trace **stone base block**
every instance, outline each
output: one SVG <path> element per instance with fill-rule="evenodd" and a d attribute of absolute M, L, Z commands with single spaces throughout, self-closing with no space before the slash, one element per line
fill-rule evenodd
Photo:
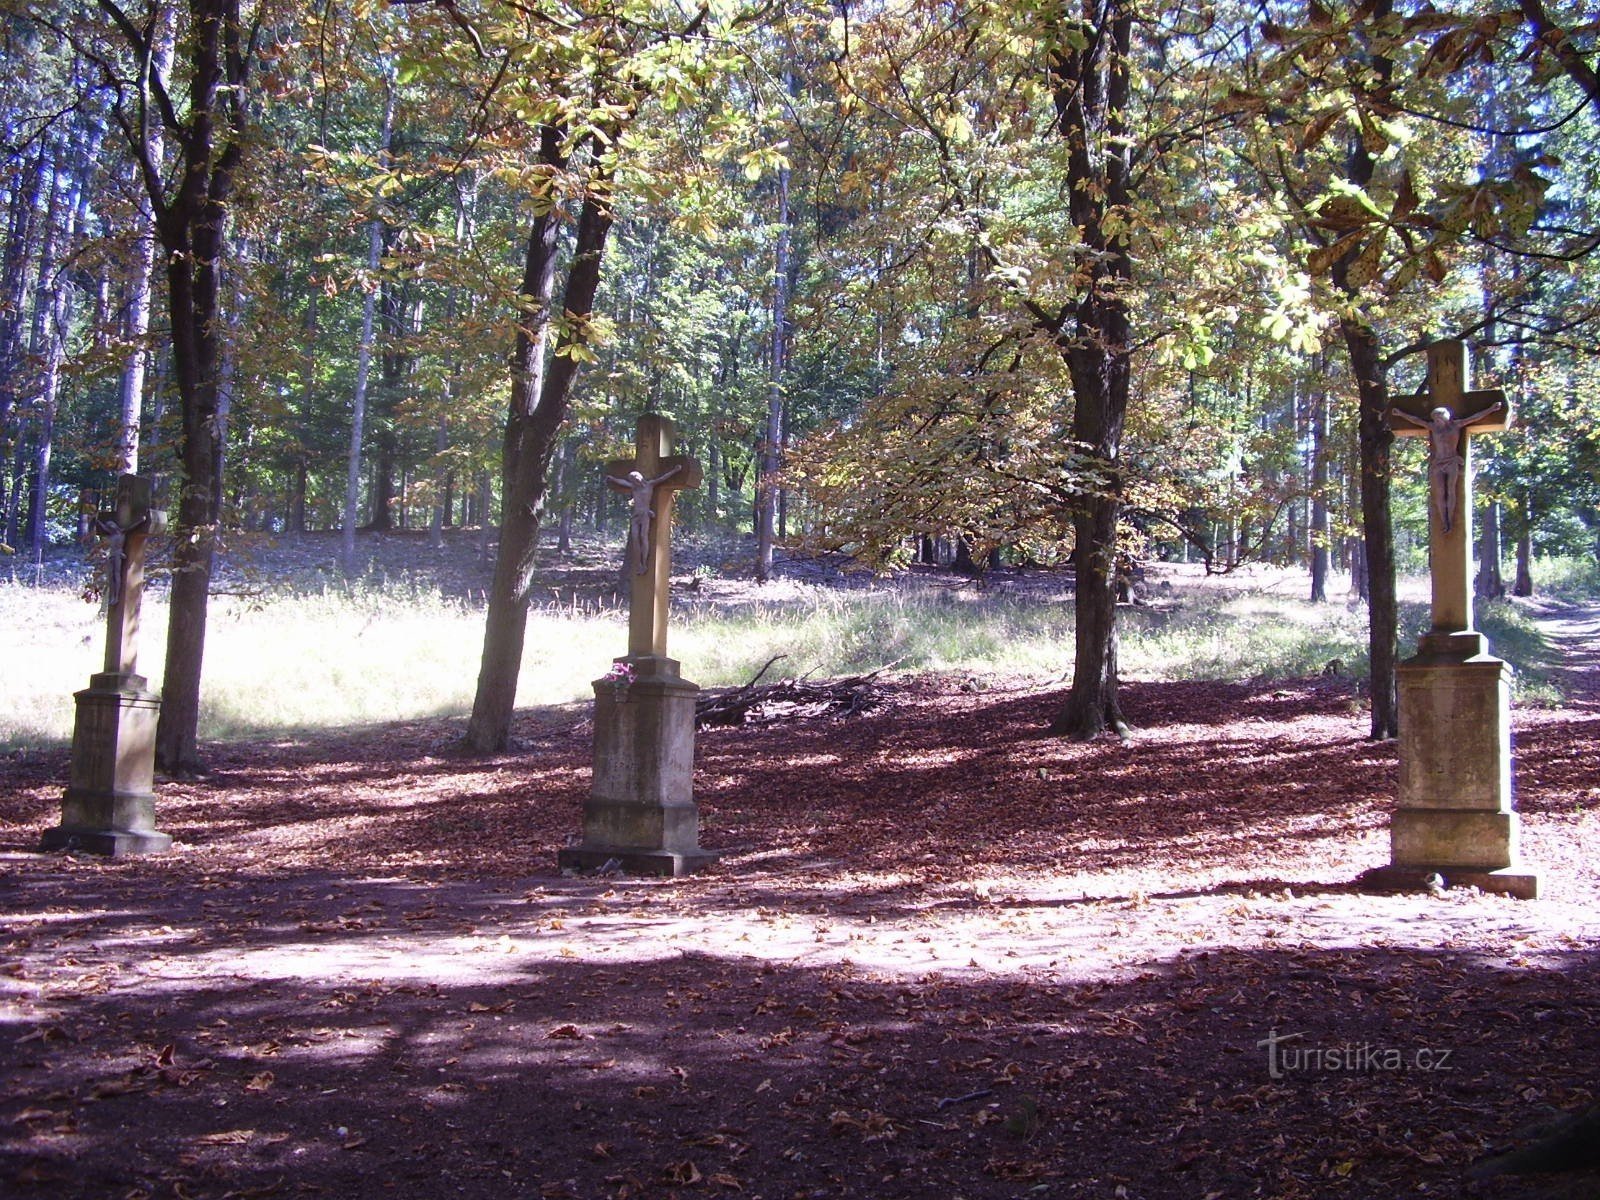
<path fill-rule="evenodd" d="M 1399 710 L 1399 804 L 1401 808 L 1469 809 L 1504 812 L 1511 808 L 1513 758 L 1509 712 L 1509 669 L 1503 661 L 1486 655 L 1460 660 L 1426 652 L 1400 664 L 1397 671 Z M 1438 641 L 1479 639 L 1479 634 L 1428 635 Z"/>
<path fill-rule="evenodd" d="M 156 830 L 153 782 L 155 730 L 159 713 L 159 698 L 147 691 L 143 676 L 109 673 L 91 676 L 91 687 L 76 694 L 76 716 L 68 785 L 63 797 L 61 824 L 43 834 L 42 850 L 68 849 L 114 857 L 165 852 L 172 846 L 171 837 Z"/>
<path fill-rule="evenodd" d="M 639 802 L 591 795 L 584 803 L 582 835 L 582 844 L 588 846 L 691 853 L 698 853 L 698 807 L 693 801 L 672 803 Z"/>
<path fill-rule="evenodd" d="M 170 835 L 156 831 L 139 831 L 123 829 L 76 827 L 64 825 L 46 830 L 41 840 L 41 851 L 67 850 L 95 854 L 108 857 L 121 857 L 160 853 L 170 850 L 172 843 Z"/>
<path fill-rule="evenodd" d="M 584 805 L 581 844 L 561 850 L 557 860 L 563 869 L 594 871 L 609 867 L 625 874 L 677 877 L 713 864 L 719 856 L 698 846 L 698 808 L 693 798 L 695 685 L 679 677 L 675 661 L 653 655 L 618 659 L 632 668 L 632 681 L 620 685 L 612 678 L 595 681 L 596 696 L 593 776 L 590 794 Z"/>
<path fill-rule="evenodd" d="M 696 872 L 714 864 L 720 858 L 717 852 L 700 849 L 688 851 L 655 850 L 579 846 L 566 848 L 558 852 L 558 863 L 561 868 L 582 871 L 596 871 L 608 867 L 630 875 L 678 877 Z"/>
<path fill-rule="evenodd" d="M 1400 808 L 1391 817 L 1391 865 L 1400 868 L 1424 868 L 1447 874 L 1464 870 L 1492 871 L 1514 867 L 1518 856 L 1518 818 L 1515 812 L 1433 808 L 1412 809 Z"/>
<path fill-rule="evenodd" d="M 1538 897 L 1538 873 L 1525 866 L 1488 871 L 1471 869 L 1385 866 L 1367 871 L 1360 878 L 1359 885 L 1368 890 L 1391 892 L 1417 892 L 1433 890 L 1430 882 L 1436 877 L 1443 879 L 1445 887 L 1475 887 L 1483 892 L 1530 900 Z"/>

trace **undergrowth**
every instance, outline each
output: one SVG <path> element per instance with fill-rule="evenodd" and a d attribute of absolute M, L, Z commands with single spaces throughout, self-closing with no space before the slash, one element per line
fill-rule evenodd
<path fill-rule="evenodd" d="M 391 578 L 380 583 L 332 586 L 273 597 L 218 597 L 213 601 L 207 640 L 201 737 L 213 740 L 430 716 L 455 716 L 469 712 L 481 654 L 482 608 L 444 595 L 417 578 Z M 1071 675 L 1073 624 L 1070 598 L 1040 598 L 1002 592 L 795 587 L 785 600 L 675 609 L 669 653 L 682 661 L 685 676 L 706 687 L 741 685 L 778 655 L 768 678 L 785 675 L 840 676 L 887 668 L 1013 678 L 1042 687 Z M 1125 679 L 1277 679 L 1332 675 L 1362 679 L 1366 673 L 1366 611 L 1339 603 L 1315 605 L 1266 592 L 1183 584 L 1151 605 L 1122 607 L 1120 657 Z M 65 743 L 74 720 L 72 696 L 102 664 L 104 616 L 69 590 L 0 584 L 0 668 L 9 702 L 0 718 L 0 750 Z M 626 647 L 626 614 L 614 608 L 553 605 L 531 612 L 517 700 L 519 707 L 572 705 L 590 699 L 591 684 Z M 1511 603 L 1482 606 L 1480 622 L 1497 652 L 1517 666 L 1517 698 L 1523 702 L 1559 702 L 1549 673 L 1554 654 L 1527 613 Z M 146 600 L 141 668 L 159 690 L 167 613 L 159 597 Z M 1402 654 L 1426 624 L 1426 606 L 1405 605 L 1401 621 Z M 1564 567 L 1563 583 L 1578 590 L 1584 577 L 1577 566 Z"/>

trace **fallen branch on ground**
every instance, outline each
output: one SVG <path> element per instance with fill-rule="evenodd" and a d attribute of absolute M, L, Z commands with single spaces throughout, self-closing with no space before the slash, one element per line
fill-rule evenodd
<path fill-rule="evenodd" d="M 696 727 L 740 725 L 754 721 L 769 722 L 787 719 L 805 719 L 822 716 L 848 716 L 870 710 L 879 703 L 875 679 L 886 667 L 866 674 L 836 679 L 814 681 L 807 678 L 786 679 L 758 687 L 759 681 L 774 664 L 788 656 L 778 655 L 772 658 L 745 684 L 729 691 L 705 694 L 696 704 Z"/>

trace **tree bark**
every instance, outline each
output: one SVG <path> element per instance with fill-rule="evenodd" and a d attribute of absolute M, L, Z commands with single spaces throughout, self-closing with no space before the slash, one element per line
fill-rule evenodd
<path fill-rule="evenodd" d="M 150 352 L 147 342 L 151 311 L 151 297 L 158 240 L 148 196 L 139 205 L 136 240 L 127 281 L 125 331 L 129 345 L 119 384 L 119 418 L 118 441 L 119 470 L 122 474 L 138 472 L 144 386 Z M 162 76 L 170 72 L 174 46 L 174 24 L 171 10 L 163 8 L 157 13 L 152 49 L 152 69 Z M 144 128 L 144 158 L 160 172 L 165 160 L 164 129 L 159 123 L 151 123 Z"/>
<path fill-rule="evenodd" d="M 1327 438 L 1328 414 L 1328 395 L 1325 388 L 1316 383 L 1310 398 L 1311 470 L 1311 506 L 1309 527 L 1310 549 L 1310 600 L 1314 603 L 1327 603 L 1327 581 L 1330 565 L 1329 531 L 1330 523 L 1327 499 L 1328 477 Z"/>
<path fill-rule="evenodd" d="M 1376 332 L 1368 319 L 1353 311 L 1341 318 L 1341 328 L 1359 393 L 1358 433 L 1359 483 L 1365 555 L 1364 567 L 1368 601 L 1371 725 L 1373 739 L 1389 739 L 1398 736 L 1397 658 L 1398 614 L 1390 504 L 1391 495 L 1390 452 L 1394 434 L 1389 424 L 1386 372 L 1380 356 Z M 1359 134 L 1352 138 L 1344 172 L 1349 181 L 1364 189 L 1371 184 L 1377 164 Z M 1364 247 L 1359 244 L 1351 247 L 1332 266 L 1333 283 L 1355 305 L 1360 303 L 1360 288 L 1351 282 L 1350 273 Z M 1374 96 L 1381 99 L 1389 90 L 1394 64 L 1383 55 L 1371 55 L 1369 65 L 1376 83 Z M 1392 12 L 1392 0 L 1376 0 L 1373 20 L 1386 20 Z"/>
<path fill-rule="evenodd" d="M 1525 506 L 1523 517 L 1517 540 L 1515 578 L 1512 591 L 1516 597 L 1531 597 L 1536 593 L 1532 572 L 1533 549 L 1532 540 L 1532 512 Z"/>
<path fill-rule="evenodd" d="M 351 429 L 347 454 L 346 482 L 341 525 L 341 560 L 343 573 L 349 578 L 356 573 L 356 534 L 358 523 L 364 435 L 378 290 L 377 273 L 381 264 L 384 244 L 384 221 L 376 215 L 368 223 L 367 278 L 363 300 L 361 331 L 357 354 L 357 369 L 351 405 Z M 388 159 L 394 108 L 394 88 L 386 83 L 384 108 L 379 131 L 378 165 L 381 170 Z"/>
<path fill-rule="evenodd" d="M 1475 595 L 1481 599 L 1497 599 L 1503 597 L 1506 590 L 1501 565 L 1502 553 L 1500 523 L 1500 504 L 1492 500 L 1485 508 L 1483 524 L 1478 550 L 1479 558 L 1479 567 L 1475 580 Z"/>
<path fill-rule="evenodd" d="M 1369 611 L 1368 643 L 1370 668 L 1371 738 L 1388 739 L 1398 736 L 1398 706 L 1396 670 L 1398 655 L 1398 610 L 1392 526 L 1390 516 L 1391 489 L 1390 456 L 1393 434 L 1389 424 L 1386 376 L 1372 327 L 1363 321 L 1343 318 L 1341 327 L 1357 383 L 1359 398 L 1358 436 L 1360 465 L 1359 485 L 1363 532 L 1363 572 Z"/>
<path fill-rule="evenodd" d="M 1071 439 L 1091 464 L 1093 491 L 1074 518 L 1076 574 L 1074 675 L 1067 698 L 1051 723 L 1051 732 L 1086 740 L 1106 731 L 1127 732 L 1118 696 L 1115 575 L 1118 552 L 1117 531 L 1125 493 L 1119 460 L 1131 380 L 1131 320 L 1128 302 L 1134 267 L 1126 232 L 1106 233 L 1106 217 L 1128 211 L 1131 203 L 1131 6 L 1124 0 L 1109 0 L 1097 29 L 1081 23 L 1071 38 L 1061 29 L 1051 49 L 1050 68 L 1058 128 L 1068 153 L 1066 188 L 1072 219 L 1084 238 L 1077 269 L 1085 278 L 1080 299 L 1058 320 L 1057 340 L 1068 362 L 1074 399 Z"/>
<path fill-rule="evenodd" d="M 182 87 L 175 87 L 156 71 L 147 72 L 137 112 L 119 109 L 116 115 L 147 189 L 165 259 L 173 376 L 180 400 L 179 481 L 162 705 L 156 733 L 156 765 L 168 773 L 185 774 L 200 769 L 197 740 L 206 621 L 218 515 L 217 502 L 222 451 L 218 406 L 219 368 L 226 327 L 222 318 L 221 277 L 225 257 L 228 208 L 248 140 L 245 100 L 250 58 L 237 0 L 190 0 Z M 151 162 L 145 128 L 149 115 L 165 122 L 170 140 L 181 148 L 182 165 L 174 174 L 171 194 L 159 164 Z M 107 0 L 100 2 L 136 55 L 151 58 L 150 37 Z M 187 112 L 180 119 L 176 106 L 180 96 L 186 100 Z"/>
<path fill-rule="evenodd" d="M 466 747 L 480 753 L 498 753 L 507 747 L 520 671 L 538 534 L 557 437 L 567 412 L 579 361 L 570 351 L 588 340 L 586 320 L 591 315 L 613 217 L 608 200 L 610 177 L 600 170 L 581 209 L 573 254 L 567 269 L 561 310 L 573 319 L 558 337 L 553 355 L 546 354 L 556 276 L 559 224 L 554 212 L 536 217 L 530 231 L 518 301 L 521 313 L 512 363 L 512 387 L 503 445 L 500 541 L 489 598 L 483 652 L 473 710 L 464 740 Z M 539 161 L 559 171 L 568 162 L 561 152 L 562 131 L 547 126 L 541 133 Z"/>
<path fill-rule="evenodd" d="M 66 195 L 66 177 L 59 171 L 52 171 L 44 218 L 44 230 L 34 296 L 30 351 L 40 365 L 35 410 L 36 427 L 32 443 L 31 482 L 27 517 L 21 533 L 37 573 L 41 570 L 45 532 L 45 508 L 49 488 L 55 421 L 67 315 L 66 302 L 71 290 L 56 278 L 57 262 L 70 236 L 69 223 L 76 204 Z M 64 150 L 64 137 L 57 142 L 57 151 Z"/>
<path fill-rule="evenodd" d="M 772 574 L 778 515 L 778 475 L 783 427 L 784 401 L 784 378 L 788 355 L 787 332 L 787 312 L 791 234 L 791 216 L 789 202 L 789 168 L 785 166 L 778 171 L 777 213 L 778 235 L 774 265 L 767 418 L 760 450 L 755 517 L 757 550 L 755 574 L 757 583 L 768 583 Z"/>
<path fill-rule="evenodd" d="M 37 210 L 44 191 L 46 168 L 43 138 L 32 157 L 13 161 L 7 183 L 10 200 L 5 250 L 0 269 L 0 363 L 0 459 L 21 449 L 22 441 L 17 425 L 26 353 L 24 325 L 25 304 L 38 227 Z M 0 478 L 6 485 L 0 542 L 15 545 L 21 474 L 0 471 Z"/>

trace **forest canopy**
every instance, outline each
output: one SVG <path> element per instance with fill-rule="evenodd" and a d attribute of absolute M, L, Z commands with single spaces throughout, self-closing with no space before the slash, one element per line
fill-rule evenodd
<path fill-rule="evenodd" d="M 343 530 L 347 552 L 357 529 L 495 528 L 500 552 L 471 741 L 502 745 L 515 677 L 493 667 L 519 646 L 539 529 L 615 518 L 598 464 L 626 450 L 638 413 L 670 414 L 707 484 L 678 498 L 680 525 L 755 536 L 753 569 L 764 579 L 776 544 L 842 551 L 875 568 L 929 559 L 1074 565 L 1078 579 L 1078 675 L 1060 730 L 1088 735 L 1116 722 L 1114 604 L 1118 571 L 1140 557 L 1185 558 L 1217 571 L 1255 560 L 1347 569 L 1373 606 L 1374 732 L 1386 732 L 1382 678 L 1393 644 L 1394 513 L 1402 552 L 1422 535 L 1422 473 L 1389 464 L 1388 398 L 1417 389 L 1429 338 L 1466 338 L 1479 373 L 1515 397 L 1517 428 L 1478 447 L 1483 529 L 1522 552 L 1600 553 L 1600 87 L 1596 21 L 1580 2 L 1158 4 L 1129 0 L 868 3 L 434 0 L 301 6 L 266 0 L 4 0 L 4 297 L 0 304 L 0 541 L 24 557 L 79 534 L 82 494 L 135 467 L 172 480 L 181 544 L 169 654 L 162 756 L 179 768 L 191 758 L 210 556 L 220 536 Z"/>

